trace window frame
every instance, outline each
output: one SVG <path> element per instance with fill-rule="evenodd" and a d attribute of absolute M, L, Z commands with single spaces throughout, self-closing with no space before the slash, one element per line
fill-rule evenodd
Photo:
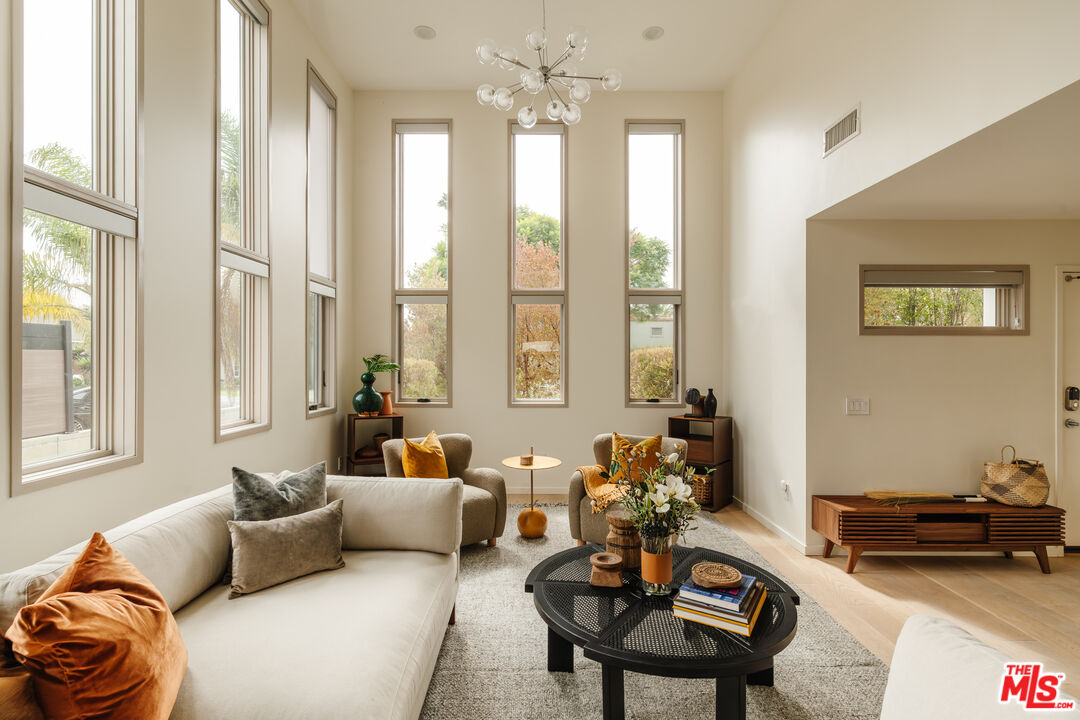
<path fill-rule="evenodd" d="M 402 372 L 397 372 L 393 384 L 394 405 L 453 408 L 453 299 L 454 252 L 453 121 L 449 119 L 392 119 L 391 124 L 391 211 L 392 253 L 391 316 L 393 320 L 391 330 L 391 344 L 397 362 L 404 366 L 404 333 L 403 328 L 405 305 L 422 304 L 444 304 L 446 308 L 446 398 L 410 398 L 403 394 Z M 403 175 L 401 171 L 401 152 L 400 135 L 414 133 L 442 134 L 441 127 L 445 127 L 447 138 L 447 282 L 446 288 L 424 289 L 405 287 L 404 246 L 401 199 Z M 413 127 L 410 132 L 399 132 L 399 127 Z"/>
<path fill-rule="evenodd" d="M 272 429 L 272 292 L 270 212 L 271 134 L 272 123 L 271 40 L 271 10 L 258 0 L 212 0 L 214 11 L 214 89 L 212 106 L 213 214 L 214 262 L 211 280 L 214 294 L 213 336 L 213 418 L 215 443 Z M 221 71 L 221 11 L 226 2 L 241 16 L 241 22 L 254 24 L 253 42 L 241 64 L 250 74 L 241 90 L 246 104 L 259 115 L 252 120 L 252 127 L 245 137 L 245 125 L 241 123 L 241 142 L 246 143 L 251 156 L 244 159 L 256 181 L 241 186 L 251 188 L 251 197 L 245 196 L 251 218 L 244 217 L 242 223 L 244 234 L 239 245 L 224 242 L 221 236 L 220 195 L 221 191 L 220 141 Z M 224 426 L 221 421 L 220 346 L 219 332 L 221 327 L 220 274 L 222 267 L 240 271 L 251 283 L 244 291 L 246 300 L 244 326 L 251 330 L 243 336 L 244 354 L 248 361 L 242 368 L 241 385 L 250 395 L 243 403 L 252 416 Z M 250 225 L 250 247 L 245 238 Z"/>
<path fill-rule="evenodd" d="M 11 9 L 11 69 L 12 103 L 10 256 L 11 264 L 10 381 L 9 494 L 14 497 L 142 462 L 143 378 L 143 302 L 142 286 L 143 218 L 139 211 L 142 186 L 143 0 L 105 0 L 93 19 L 98 66 L 93 95 L 95 102 L 93 161 L 96 169 L 93 189 L 80 186 L 24 164 L 24 17 L 22 0 L 14 0 Z M 23 359 L 22 307 L 24 210 L 36 211 L 90 228 L 94 247 L 92 308 L 95 316 L 92 346 L 97 348 L 91 451 L 24 466 L 22 449 Z"/>
<path fill-rule="evenodd" d="M 1031 288 L 1030 265 L 982 264 L 923 265 L 917 264 L 860 264 L 858 271 L 858 324 L 860 336 L 1025 336 L 1030 335 L 1030 292 Z M 938 327 L 924 326 L 866 326 L 865 321 L 865 303 L 866 273 L 877 271 L 906 272 L 929 272 L 933 273 L 948 272 L 1018 272 L 1022 274 L 1022 282 L 1011 291 L 1002 287 L 1015 306 L 1015 316 L 1023 324 L 1018 328 L 999 326 L 965 327 L 951 326 Z M 910 283 L 890 285 L 886 287 L 931 287 L 935 285 Z M 991 287 L 987 286 L 970 285 L 970 287 Z"/>
<path fill-rule="evenodd" d="M 569 246 L 568 197 L 568 163 L 569 129 L 563 122 L 541 119 L 532 128 L 525 129 L 515 119 L 509 119 L 508 124 L 508 324 L 507 344 L 508 350 L 507 383 L 509 408 L 540 407 L 569 408 L 569 375 Z M 556 134 L 561 136 L 560 169 L 561 186 L 560 211 L 560 261 L 561 289 L 516 288 L 514 282 L 516 266 L 516 150 L 514 138 L 515 134 Z M 561 391 L 559 400 L 539 400 L 517 399 L 515 389 L 516 367 L 515 336 L 517 304 L 559 304 L 561 309 L 560 334 L 560 383 Z"/>
<path fill-rule="evenodd" d="M 305 310 L 313 294 L 318 302 L 319 326 L 316 330 L 320 372 L 322 379 L 320 397 L 314 405 L 307 399 L 307 384 L 312 374 L 311 359 L 308 349 L 312 339 L 312 331 L 309 313 L 305 311 L 305 405 L 307 418 L 336 413 L 337 407 L 337 263 L 337 158 L 338 143 L 337 96 L 309 59 L 307 65 L 307 98 L 306 102 L 307 134 L 307 167 L 305 185 L 305 265 L 306 276 Z M 313 90 L 324 100 L 330 113 L 329 185 L 328 189 L 329 213 L 327 220 L 330 277 L 323 277 L 311 270 L 311 127 L 311 94 Z"/>
<path fill-rule="evenodd" d="M 685 235 L 686 128 L 684 119 L 627 119 L 624 123 L 624 307 L 624 395 L 626 408 L 683 408 L 686 404 L 683 400 L 685 369 Z M 632 229 L 630 221 L 630 139 L 632 134 L 677 134 L 677 146 L 675 150 L 674 217 L 676 225 L 673 239 L 672 276 L 672 288 L 630 288 L 630 241 Z M 633 398 L 631 392 L 630 366 L 631 340 L 631 304 L 672 304 L 674 309 L 672 346 L 674 355 L 673 364 L 673 394 L 672 398 L 654 399 Z"/>

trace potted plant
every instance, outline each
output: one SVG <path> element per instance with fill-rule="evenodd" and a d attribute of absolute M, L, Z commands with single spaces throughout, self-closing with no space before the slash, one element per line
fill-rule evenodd
<path fill-rule="evenodd" d="M 619 500 L 629 513 L 641 539 L 641 571 L 643 590 L 650 595 L 669 595 L 672 591 L 672 548 L 681 534 L 690 529 L 695 515 L 700 508 L 694 498 L 692 488 L 694 469 L 690 467 L 675 452 L 665 457 L 656 454 L 659 460 L 651 470 L 644 462 L 643 451 L 635 447 L 630 450 L 627 465 L 617 483 L 625 488 L 623 496 Z M 600 476 L 610 479 L 623 463 L 617 456 L 611 464 L 610 471 Z"/>
<path fill-rule="evenodd" d="M 376 379 L 376 373 L 383 372 L 396 372 L 401 368 L 398 364 L 392 361 L 385 354 L 376 354 L 362 359 L 366 366 L 366 372 L 361 376 L 362 388 L 353 396 L 353 405 L 356 412 L 370 416 L 379 414 L 384 404 L 384 397 L 372 387 Z"/>

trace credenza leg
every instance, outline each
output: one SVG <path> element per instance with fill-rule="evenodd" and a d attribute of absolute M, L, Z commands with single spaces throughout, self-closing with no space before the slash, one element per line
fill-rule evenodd
<path fill-rule="evenodd" d="M 834 542 L 826 538 L 823 550 L 822 556 L 826 559 L 830 558 L 834 547 Z"/>
<path fill-rule="evenodd" d="M 1051 574 L 1051 569 L 1046 546 L 1034 546 L 1034 552 L 1037 558 L 1041 569 L 1044 574 Z"/>
<path fill-rule="evenodd" d="M 862 548 L 857 546 L 852 546 L 848 548 L 848 557 L 845 571 L 849 574 L 853 573 L 857 562 L 862 552 Z"/>
<path fill-rule="evenodd" d="M 1004 550 L 1003 555 L 1006 559 L 1013 559 L 1013 552 L 1011 551 L 1005 551 Z"/>

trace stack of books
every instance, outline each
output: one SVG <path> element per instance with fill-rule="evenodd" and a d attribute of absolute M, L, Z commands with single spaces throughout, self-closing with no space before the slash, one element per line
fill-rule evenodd
<path fill-rule="evenodd" d="M 743 636 L 750 636 L 766 599 L 766 589 L 763 583 L 752 576 L 744 575 L 740 587 L 728 589 L 708 589 L 687 580 L 680 588 L 674 600 L 674 615 L 679 618 L 730 631 Z"/>

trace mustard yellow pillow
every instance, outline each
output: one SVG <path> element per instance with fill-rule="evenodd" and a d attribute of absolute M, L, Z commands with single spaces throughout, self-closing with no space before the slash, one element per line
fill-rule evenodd
<path fill-rule="evenodd" d="M 402 464 L 406 478 L 449 478 L 448 470 L 442 446 L 434 429 L 428 435 L 422 443 L 418 444 L 405 437 L 402 458 Z"/>
<path fill-rule="evenodd" d="M 619 464 L 612 476 L 611 483 L 626 482 L 626 468 L 631 467 L 630 482 L 639 482 L 643 472 L 650 472 L 658 467 L 662 438 L 660 434 L 642 441 L 635 445 L 616 432 L 612 432 L 612 460 L 619 460 Z M 632 461 L 630 457 L 631 449 L 636 449 L 636 454 Z"/>

